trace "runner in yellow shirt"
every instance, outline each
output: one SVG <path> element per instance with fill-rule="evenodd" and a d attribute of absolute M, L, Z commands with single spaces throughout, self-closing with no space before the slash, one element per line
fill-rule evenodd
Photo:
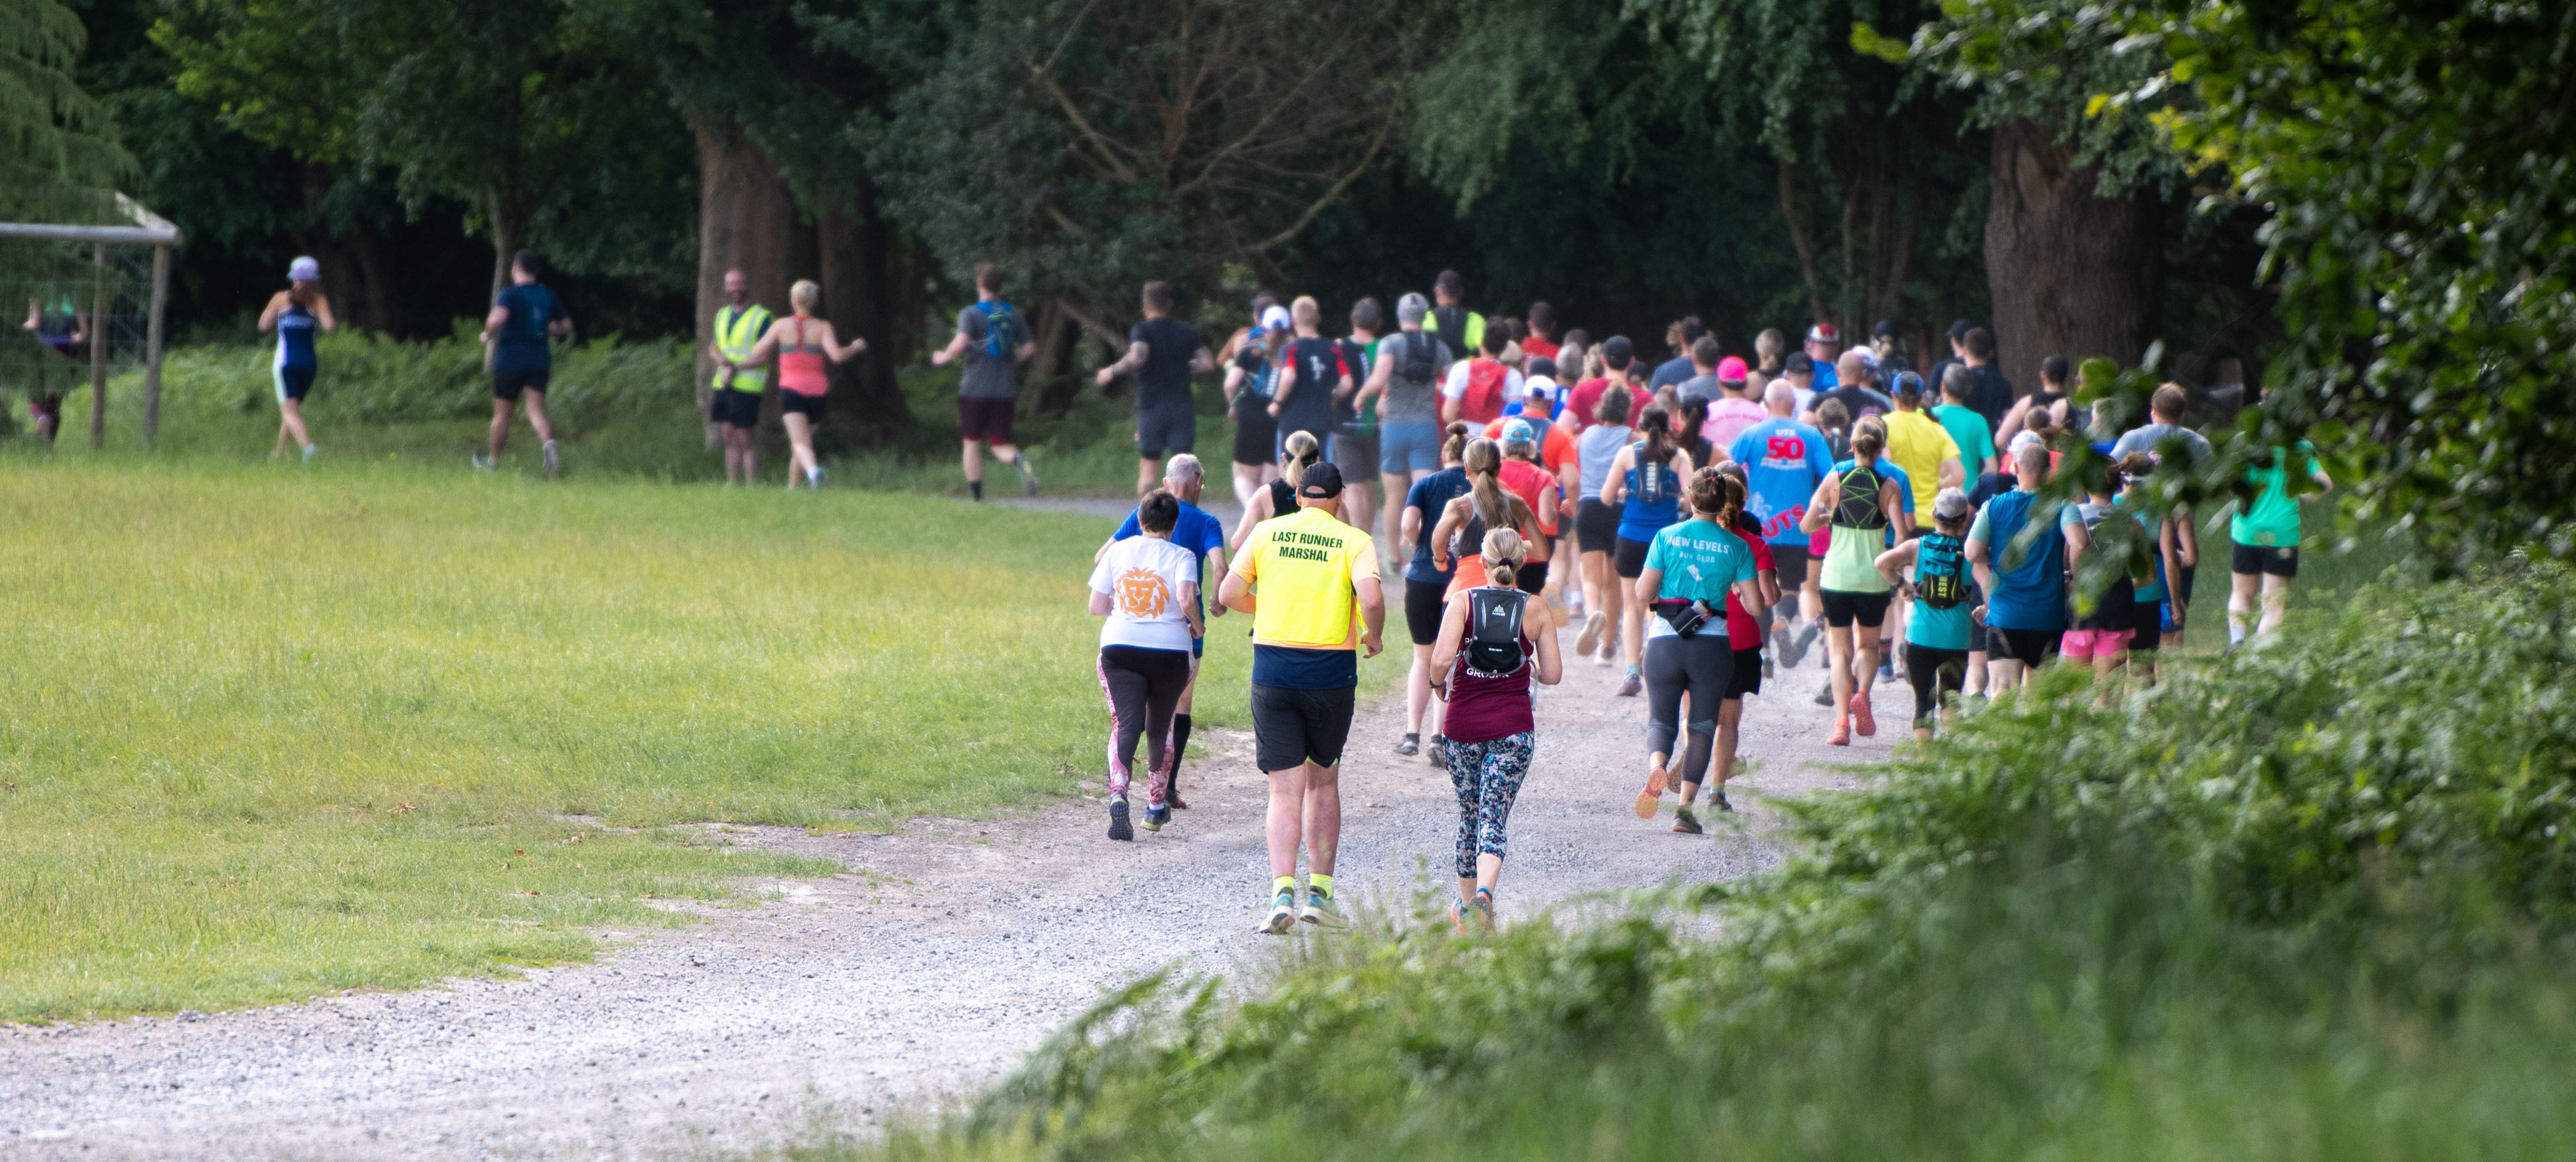
<path fill-rule="evenodd" d="M 1253 616 L 1254 659 L 1251 692 L 1258 764 L 1270 776 L 1267 835 L 1273 875 L 1271 907 L 1259 931 L 1284 935 L 1300 918 L 1296 889 L 1296 863 L 1302 839 L 1310 870 L 1302 920 L 1319 925 L 1340 925 L 1344 919 L 1335 901 L 1332 875 L 1340 825 L 1338 764 L 1353 715 L 1358 658 L 1379 654 L 1385 609 L 1373 539 L 1334 516 L 1343 486 L 1339 469 L 1327 461 L 1305 466 L 1297 492 L 1299 511 L 1256 524 L 1219 588 L 1222 605 Z"/>

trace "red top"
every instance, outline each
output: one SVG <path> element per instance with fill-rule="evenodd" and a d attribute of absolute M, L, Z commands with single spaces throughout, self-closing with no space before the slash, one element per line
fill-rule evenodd
<path fill-rule="evenodd" d="M 1497 482 L 1507 491 L 1520 497 L 1529 507 L 1534 517 L 1541 512 L 1540 499 L 1543 492 L 1555 488 L 1558 482 L 1555 477 L 1537 464 L 1520 460 L 1504 460 L 1498 473 Z M 1557 530 L 1551 522 L 1540 521 L 1541 531 L 1553 537 Z"/>
<path fill-rule="evenodd" d="M 1743 609 L 1739 598 L 1730 586 L 1726 600 L 1729 643 L 1755 643 L 1751 646 L 1736 644 L 1735 649 L 1758 648 L 1762 641 L 1758 621 Z M 1757 572 L 1773 571 L 1776 567 L 1771 547 L 1763 536 L 1760 523 L 1746 513 L 1740 512 L 1733 530 L 1751 549 Z"/>
<path fill-rule="evenodd" d="M 1525 355 L 1546 358 L 1552 360 L 1556 359 L 1561 350 L 1560 344 L 1542 337 L 1534 332 L 1519 342 Z"/>
<path fill-rule="evenodd" d="M 1460 654 L 1450 672 L 1446 707 L 1441 729 L 1447 739 L 1463 743 L 1487 742 L 1534 730 L 1530 685 L 1535 663 L 1535 644 L 1525 635 L 1521 641 L 1524 663 L 1516 672 L 1500 677 L 1479 677 L 1469 673 L 1462 640 Z M 1461 595 L 1451 601 L 1466 600 Z"/>
<path fill-rule="evenodd" d="M 808 318 L 800 313 L 793 317 L 796 341 L 792 346 L 782 344 L 778 357 L 779 385 L 784 390 L 807 396 L 821 396 L 828 393 L 829 385 L 824 363 L 824 355 L 819 347 L 809 348 L 805 345 L 804 325 Z"/>
<path fill-rule="evenodd" d="M 1505 405 L 1504 389 L 1511 370 L 1498 361 L 1480 356 L 1468 362 L 1466 385 L 1460 401 L 1460 417 L 1472 423 L 1481 424 L 1499 417 Z"/>

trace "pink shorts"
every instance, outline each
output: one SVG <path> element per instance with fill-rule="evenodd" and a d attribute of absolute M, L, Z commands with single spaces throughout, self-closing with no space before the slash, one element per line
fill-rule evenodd
<path fill-rule="evenodd" d="M 2128 650 L 2134 630 L 2068 630 L 2062 635 L 2060 655 L 2068 658 L 2117 657 Z"/>

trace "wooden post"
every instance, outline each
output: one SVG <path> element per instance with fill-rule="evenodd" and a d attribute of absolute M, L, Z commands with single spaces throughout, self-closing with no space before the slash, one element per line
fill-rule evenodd
<path fill-rule="evenodd" d="M 164 322 L 172 249 L 166 244 L 154 248 L 150 309 L 148 320 L 143 434 L 148 448 L 157 434 L 163 358 Z"/>
<path fill-rule="evenodd" d="M 106 294 L 108 246 L 103 241 L 94 247 L 94 290 L 89 332 L 91 363 L 91 438 L 94 449 L 103 447 L 104 437 L 107 351 L 110 343 Z"/>

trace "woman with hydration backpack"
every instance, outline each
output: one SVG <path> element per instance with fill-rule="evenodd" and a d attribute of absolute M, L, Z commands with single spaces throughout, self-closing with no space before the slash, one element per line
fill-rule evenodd
<path fill-rule="evenodd" d="M 1470 437 L 1461 452 L 1469 491 L 1447 502 L 1430 537 L 1434 565 L 1445 570 L 1456 564 L 1443 599 L 1454 598 L 1459 592 L 1487 584 L 1486 570 L 1478 550 L 1491 528 L 1509 528 L 1519 536 L 1525 548 L 1541 543 L 1539 517 L 1527 502 L 1501 485 L 1501 470 L 1504 460 L 1499 443 L 1487 437 Z"/>
<path fill-rule="evenodd" d="M 1671 412 L 1661 404 L 1649 404 L 1636 422 L 1640 439 L 1619 451 L 1613 459 L 1599 497 L 1603 504 L 1620 509 L 1612 564 L 1617 577 L 1631 583 L 1641 576 L 1652 539 L 1659 531 L 1680 519 L 1678 508 L 1683 482 L 1690 479 L 1694 464 L 1676 442 Z M 1646 611 L 1641 603 L 1630 601 L 1621 610 L 1621 637 L 1627 660 L 1627 674 L 1616 696 L 1635 697 L 1642 691 L 1643 627 Z"/>
<path fill-rule="evenodd" d="M 1972 615 L 1978 602 L 1963 543 L 1975 511 L 1965 494 L 1954 487 L 1941 490 L 1932 502 L 1933 530 L 1878 555 L 1875 568 L 1913 608 L 1906 625 L 1906 668 L 1915 697 L 1914 738 L 1924 742 L 1933 737 L 1936 711 L 1945 723 L 1955 714 L 1943 696 L 1962 693 L 1972 645 L 1984 631 Z M 1905 580 L 1906 568 L 1913 569 L 1913 581 Z"/>
<path fill-rule="evenodd" d="M 1885 444 L 1882 429 L 1855 423 L 1850 458 L 1821 482 L 1800 525 L 1806 532 L 1830 528 L 1830 540 L 1819 574 L 1820 593 L 1826 620 L 1835 723 L 1828 745 L 1847 746 L 1854 731 L 1866 738 L 1876 732 L 1869 701 L 1879 659 L 1879 629 L 1885 620 L 1893 586 L 1875 567 L 1880 554 L 1887 549 L 1891 528 L 1902 526 L 1901 484 L 1875 467 Z"/>
<path fill-rule="evenodd" d="M 1249 509 L 1264 485 L 1279 477 L 1273 457 L 1278 455 L 1278 421 L 1271 408 L 1285 362 L 1283 354 L 1292 325 L 1288 311 L 1273 304 L 1265 312 L 1253 334 L 1227 365 L 1223 387 L 1230 416 L 1237 425 L 1232 454 L 1234 490 L 1240 506 Z"/>
<path fill-rule="evenodd" d="M 1762 597 L 1755 553 L 1732 526 L 1744 503 L 1744 487 L 1732 478 L 1712 471 L 1693 479 L 1688 489 L 1693 518 L 1664 527 L 1654 534 L 1637 579 L 1631 607 L 1653 611 L 1646 629 L 1644 673 L 1649 694 L 1650 775 L 1634 806 L 1639 819 L 1651 819 L 1671 773 L 1694 791 L 1711 763 L 1722 702 L 1728 697 L 1735 659 L 1725 607 L 1731 594 L 1748 608 L 1758 607 Z M 1701 833 L 1686 797 L 1672 830 L 1685 834 Z M 1685 727 L 1680 716 L 1687 695 L 1690 719 Z M 1673 744 L 1683 740 L 1684 748 L 1676 757 Z"/>
<path fill-rule="evenodd" d="M 1552 608 L 1516 587 L 1516 575 L 1527 559 L 1529 544 L 1514 529 L 1496 527 L 1483 533 L 1479 556 L 1486 583 L 1456 591 L 1448 600 L 1431 664 L 1446 705 L 1446 763 L 1458 800 L 1460 818 L 1454 870 L 1458 880 L 1458 898 L 1450 908 L 1452 923 L 1462 933 L 1472 926 L 1489 932 L 1494 926 L 1494 892 L 1506 852 L 1508 813 L 1528 771 L 1534 750 L 1534 717 L 1530 681 L 1553 685 L 1562 678 Z"/>

